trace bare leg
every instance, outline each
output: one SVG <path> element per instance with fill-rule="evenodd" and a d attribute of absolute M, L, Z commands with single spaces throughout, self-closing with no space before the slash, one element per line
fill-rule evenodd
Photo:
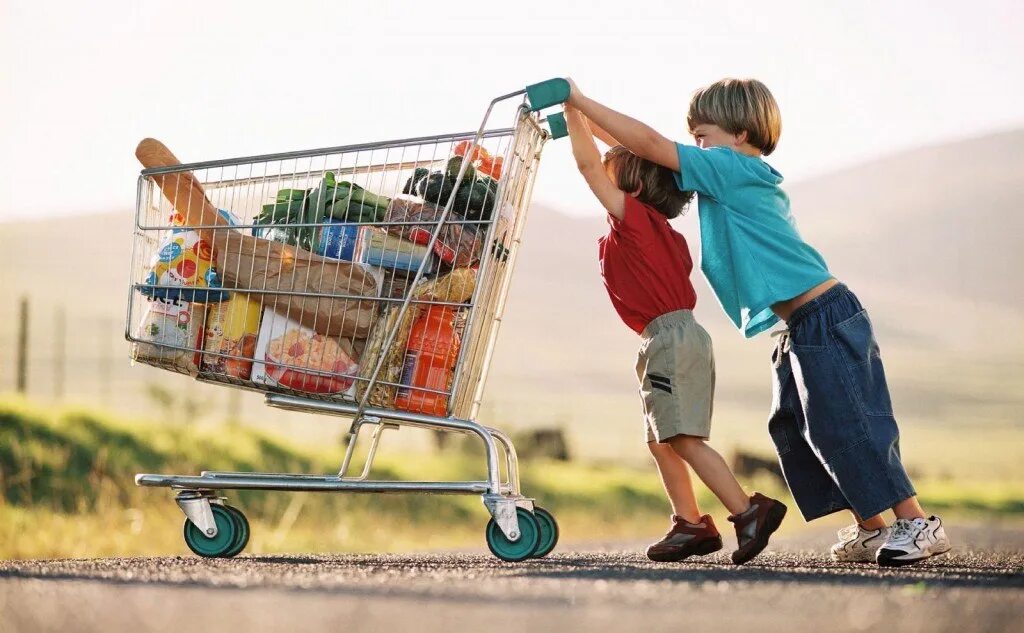
<path fill-rule="evenodd" d="M 656 442 L 649 442 L 648 447 L 657 465 L 665 491 L 670 500 L 674 514 L 691 523 L 698 523 L 702 515 L 699 510 L 688 468 L 686 464 L 669 445 Z"/>
<path fill-rule="evenodd" d="M 705 443 L 703 439 L 691 436 L 679 435 L 669 438 L 668 442 L 679 456 L 689 464 L 697 475 L 719 499 L 731 514 L 735 515 L 746 511 L 750 506 L 749 498 L 743 490 L 721 455 Z"/>
<path fill-rule="evenodd" d="M 916 496 L 913 496 L 899 502 L 891 508 L 898 519 L 903 519 L 912 520 L 916 518 L 927 518 L 927 515 L 921 506 Z"/>
<path fill-rule="evenodd" d="M 851 511 L 856 522 L 865 530 L 878 530 L 887 527 L 887 523 L 880 513 L 863 521 L 856 513 Z"/>
<path fill-rule="evenodd" d="M 926 514 L 918 501 L 915 495 L 897 503 L 892 509 L 897 519 L 903 519 L 912 520 L 916 518 L 927 518 Z M 853 513 L 859 524 L 865 529 L 874 530 L 886 527 L 887 524 L 881 514 L 877 515 L 866 520 L 862 520 Z"/>

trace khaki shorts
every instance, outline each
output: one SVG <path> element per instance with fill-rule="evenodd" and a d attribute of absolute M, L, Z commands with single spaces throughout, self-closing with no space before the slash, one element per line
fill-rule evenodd
<path fill-rule="evenodd" d="M 715 370 L 711 339 L 703 327 L 698 324 L 689 310 L 681 310 L 662 315 L 650 322 L 643 332 L 636 368 L 644 411 L 644 421 L 647 441 L 663 442 L 676 435 L 686 435 L 709 439 L 715 380 Z"/>

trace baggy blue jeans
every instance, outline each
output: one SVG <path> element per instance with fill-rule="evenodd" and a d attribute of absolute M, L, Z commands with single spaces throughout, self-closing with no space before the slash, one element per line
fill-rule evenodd
<path fill-rule="evenodd" d="M 773 355 L 773 404 L 768 426 L 788 485 L 801 512 L 808 521 L 848 508 L 865 520 L 916 494 L 900 458 L 899 436 L 877 342 L 868 315 L 854 294 L 841 283 L 794 311 L 788 323 L 789 332 L 782 332 Z"/>

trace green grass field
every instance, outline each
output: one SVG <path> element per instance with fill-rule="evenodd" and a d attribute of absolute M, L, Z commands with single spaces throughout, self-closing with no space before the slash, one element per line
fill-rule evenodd
<path fill-rule="evenodd" d="M 203 469 L 290 472 L 335 472 L 342 447 L 300 445 L 238 424 L 202 430 L 117 419 L 96 411 L 43 409 L 18 398 L 0 398 L 0 558 L 17 558 L 187 553 L 181 534 L 183 519 L 168 490 L 136 488 L 132 478 L 137 471 L 193 474 Z M 478 497 L 349 494 L 229 492 L 230 501 L 245 511 L 254 528 L 248 552 L 364 551 L 378 552 L 459 548 L 484 549 L 483 529 L 488 517 Z M 608 463 L 525 461 L 522 465 L 523 489 L 556 515 L 562 531 L 562 542 L 645 540 L 662 533 L 669 510 L 653 467 L 638 469 Z M 980 517 L 1024 518 L 1024 500 L 1019 478 L 988 481 L 936 478 L 917 481 L 924 505 L 944 513 Z M 375 478 L 483 479 L 482 454 L 463 449 L 439 453 L 388 454 L 385 445 L 371 475 Z M 749 488 L 788 497 L 779 483 L 768 478 L 742 482 Z M 726 513 L 702 487 L 698 487 L 704 507 L 718 518 Z M 794 511 L 786 529 L 799 529 L 803 524 Z"/>

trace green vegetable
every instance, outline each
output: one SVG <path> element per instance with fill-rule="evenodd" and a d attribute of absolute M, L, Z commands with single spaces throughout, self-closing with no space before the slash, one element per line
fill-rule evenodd
<path fill-rule="evenodd" d="M 406 182 L 402 192 L 422 196 L 427 202 L 444 207 L 454 193 L 453 210 L 471 220 L 489 220 L 493 212 L 497 196 L 498 183 L 494 179 L 479 173 L 471 164 L 467 165 L 463 179 L 456 192 L 454 186 L 465 159 L 460 156 L 453 156 L 446 163 L 443 170 L 431 172 L 418 167 Z"/>
<path fill-rule="evenodd" d="M 434 172 L 427 178 L 423 196 L 427 201 L 440 207 L 442 207 L 446 205 L 454 190 L 454 185 L 455 179 L 450 177 L 444 172 Z"/>
<path fill-rule="evenodd" d="M 460 156 L 454 156 L 448 160 L 445 171 L 447 176 L 454 181 L 458 178 L 459 171 L 463 162 L 463 158 Z M 470 164 L 469 164 L 463 179 L 463 183 L 467 182 L 472 183 L 477 177 L 475 168 Z"/>
<path fill-rule="evenodd" d="M 353 202 L 357 202 L 363 205 L 375 208 L 381 210 L 386 210 L 390 204 L 391 199 L 368 191 L 360 186 L 353 183 L 342 182 L 338 186 L 349 185 L 351 189 L 351 198 Z"/>
<path fill-rule="evenodd" d="M 462 186 L 455 192 L 455 202 L 453 208 L 454 211 L 465 216 L 470 212 L 471 196 L 474 187 L 472 186 Z"/>
<path fill-rule="evenodd" d="M 311 250 L 318 240 L 320 226 L 288 226 L 298 224 L 322 224 L 328 216 L 339 221 L 365 223 L 382 221 L 391 199 L 372 193 L 360 186 L 347 181 L 338 182 L 333 172 L 327 172 L 317 187 L 309 189 L 282 189 L 278 191 L 274 203 L 263 206 L 254 224 L 274 225 L 275 229 L 263 229 L 263 235 L 271 239 L 276 239 Z"/>
<path fill-rule="evenodd" d="M 411 176 L 406 182 L 401 193 L 417 195 L 422 195 L 421 183 L 425 180 L 430 173 L 429 169 L 424 168 L 416 168 Z"/>
<path fill-rule="evenodd" d="M 279 203 L 286 203 L 294 200 L 303 201 L 309 193 L 309 190 L 301 189 L 282 189 L 277 192 L 276 201 Z"/>

